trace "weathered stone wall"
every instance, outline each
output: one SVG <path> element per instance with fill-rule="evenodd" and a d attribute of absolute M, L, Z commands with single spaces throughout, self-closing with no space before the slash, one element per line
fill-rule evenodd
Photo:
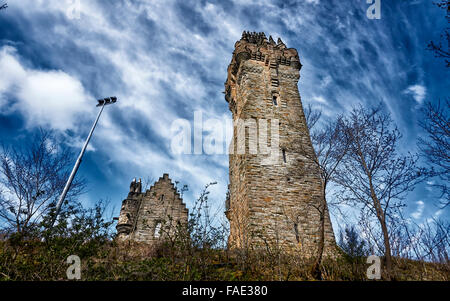
<path fill-rule="evenodd" d="M 279 38 L 277 44 L 271 39 L 266 39 L 264 34 L 244 33 L 242 39 L 236 43 L 225 86 L 227 100 L 233 115 L 234 127 L 234 135 L 229 157 L 230 171 L 230 191 L 226 214 L 230 222 L 229 247 L 257 247 L 269 245 L 298 250 L 307 253 L 316 252 L 320 231 L 320 215 L 317 208 L 323 198 L 321 181 L 318 167 L 306 157 L 313 157 L 314 153 L 305 119 L 297 84 L 300 76 L 299 71 L 301 66 L 296 49 L 288 49 Z M 249 145 L 259 144 L 261 138 L 267 136 L 269 143 L 272 143 L 272 131 L 279 129 L 279 151 L 276 162 L 264 165 L 263 160 L 269 156 L 261 153 L 262 149 L 260 142 L 257 153 L 252 153 Z M 245 137 L 239 129 L 239 123 L 243 120 L 249 120 L 257 124 L 263 120 L 268 120 L 268 133 L 258 127 L 258 136 L 253 135 L 250 130 L 245 130 Z M 327 251 L 335 242 L 332 227 L 327 211 L 325 218 L 325 245 Z M 245 153 L 239 152 L 239 139 L 245 139 Z"/>
<path fill-rule="evenodd" d="M 164 174 L 150 189 L 143 193 L 141 192 L 140 183 L 132 182 L 130 186 L 130 192 L 127 198 L 123 201 L 118 223 L 116 227 L 118 232 L 118 237 L 120 240 L 131 239 L 131 240 L 153 244 L 174 233 L 179 226 L 185 226 L 188 221 L 188 211 L 174 185 L 167 174 Z"/>

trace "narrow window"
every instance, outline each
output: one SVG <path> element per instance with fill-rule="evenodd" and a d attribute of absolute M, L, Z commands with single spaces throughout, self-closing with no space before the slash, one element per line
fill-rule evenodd
<path fill-rule="evenodd" d="M 164 202 L 164 195 L 163 193 L 160 197 L 161 202 Z"/>
<path fill-rule="evenodd" d="M 273 96 L 273 105 L 277 106 L 278 104 L 277 96 Z"/>
<path fill-rule="evenodd" d="M 158 223 L 155 228 L 154 235 L 155 238 L 159 238 L 160 237 L 161 223 Z"/>
<path fill-rule="evenodd" d="M 283 158 L 284 163 L 287 163 L 286 156 L 286 152 L 283 148 L 282 152 Z"/>
<path fill-rule="evenodd" d="M 298 243 L 300 243 L 299 231 L 298 227 L 298 223 L 294 223 L 294 230 L 297 242 Z"/>

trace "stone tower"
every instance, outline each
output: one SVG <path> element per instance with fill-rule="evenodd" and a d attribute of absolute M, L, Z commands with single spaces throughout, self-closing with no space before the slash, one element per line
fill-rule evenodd
<path fill-rule="evenodd" d="M 244 32 L 241 39 L 236 42 L 225 85 L 225 97 L 233 116 L 233 139 L 230 145 L 229 168 L 229 192 L 226 203 L 226 215 L 230 223 L 229 248 L 258 247 L 270 245 L 310 253 L 316 252 L 319 240 L 321 220 L 318 209 L 323 199 L 322 184 L 318 168 L 309 158 L 315 156 L 305 118 L 297 85 L 300 77 L 299 72 L 302 66 L 296 49 L 288 48 L 279 38 L 276 44 L 272 37 L 266 38 L 265 33 L 254 33 Z M 324 215 L 325 241 L 325 253 L 335 242 L 334 236 L 327 208 Z"/>
<path fill-rule="evenodd" d="M 179 225 L 186 225 L 188 221 L 188 211 L 171 179 L 168 174 L 164 174 L 149 190 L 142 192 L 142 188 L 141 179 L 137 183 L 135 178 L 130 186 L 130 191 L 126 199 L 123 201 L 117 226 L 117 238 L 120 240 L 131 240 L 153 244 L 163 239 L 166 235 L 174 232 Z"/>

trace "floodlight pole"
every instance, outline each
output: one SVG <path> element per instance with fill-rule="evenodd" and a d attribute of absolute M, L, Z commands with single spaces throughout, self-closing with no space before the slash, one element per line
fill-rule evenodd
<path fill-rule="evenodd" d="M 53 227 L 65 198 L 69 190 L 74 178 L 81 163 L 84 154 L 86 149 L 95 129 L 101 115 L 105 106 L 116 102 L 116 97 L 111 98 L 102 100 L 99 100 L 99 105 L 96 106 L 101 108 L 97 116 L 86 140 L 82 149 L 74 166 L 67 182 L 60 197 L 56 206 L 55 212 L 55 216 L 54 216 L 50 227 Z"/>

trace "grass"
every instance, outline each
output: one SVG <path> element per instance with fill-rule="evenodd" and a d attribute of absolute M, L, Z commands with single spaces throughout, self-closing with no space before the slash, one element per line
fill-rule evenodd
<path fill-rule="evenodd" d="M 288 254 L 280 252 L 275 255 L 260 251 L 226 250 L 192 248 L 169 243 L 164 243 L 156 247 L 131 242 L 119 243 L 113 241 L 74 243 L 60 238 L 57 242 L 26 241 L 12 243 L 7 241 L 0 242 L 0 280 L 7 281 L 25 280 L 38 281 L 48 280 L 52 281 L 67 280 L 66 271 L 68 267 L 66 260 L 69 255 L 78 255 L 81 259 L 81 274 L 84 281 L 125 280 L 176 281 L 211 280 L 228 281 L 294 281 L 315 280 L 310 273 L 314 258 L 304 258 L 297 254 Z M 448 281 L 450 277 L 450 263 L 442 264 L 395 258 L 394 263 L 393 280 L 425 280 Z M 321 267 L 323 280 L 338 281 L 367 281 L 366 271 L 369 266 L 362 257 L 356 258 L 341 254 L 335 258 L 326 258 Z"/>

